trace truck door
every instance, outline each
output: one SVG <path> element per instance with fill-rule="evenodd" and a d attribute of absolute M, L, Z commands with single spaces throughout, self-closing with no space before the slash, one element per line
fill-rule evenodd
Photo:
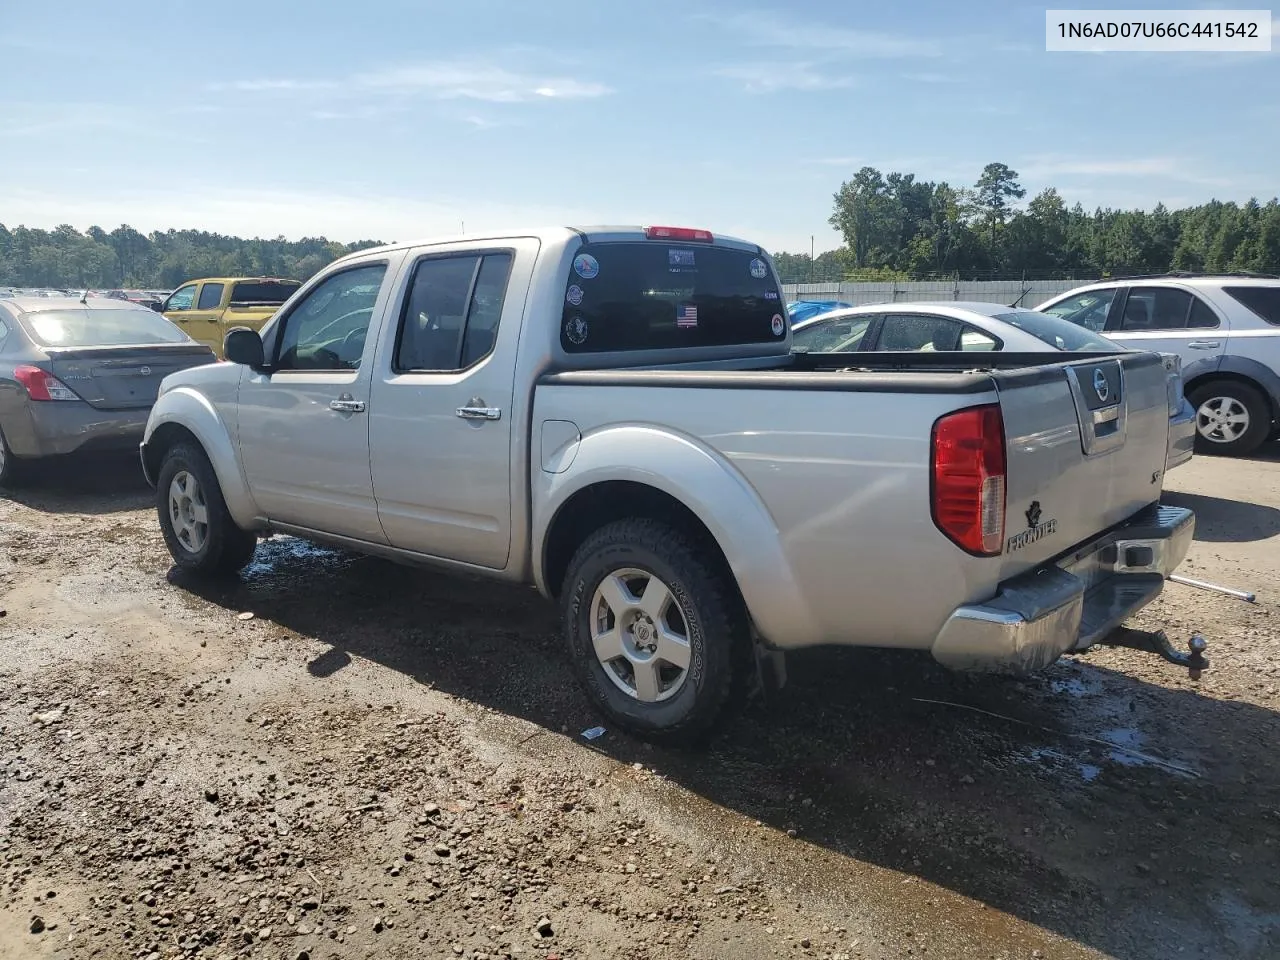
<path fill-rule="evenodd" d="M 411 252 L 406 271 L 408 280 L 389 319 L 379 352 L 370 403 L 370 457 L 375 495 L 384 531 L 393 547 L 497 570 L 506 567 L 511 546 L 513 467 L 526 440 L 527 426 L 514 409 L 516 364 L 525 301 L 539 245 L 537 240 L 526 238 L 450 247 L 446 253 L 427 247 Z"/>
<path fill-rule="evenodd" d="M 218 357 L 222 356 L 224 330 L 220 322 L 222 311 L 222 302 L 225 285 L 222 281 L 205 281 L 200 284 L 199 290 L 192 308 L 184 312 L 182 327 L 188 335 L 212 348 Z"/>

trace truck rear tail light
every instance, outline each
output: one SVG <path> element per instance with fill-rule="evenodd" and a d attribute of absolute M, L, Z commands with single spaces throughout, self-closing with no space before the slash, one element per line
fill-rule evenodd
<path fill-rule="evenodd" d="M 81 399 L 78 395 L 50 373 L 32 365 L 20 365 L 15 368 L 14 376 L 16 380 L 23 385 L 32 401 L 39 401 L 77 400 Z"/>
<path fill-rule="evenodd" d="M 647 239 L 656 240 L 672 240 L 688 242 L 705 242 L 709 243 L 714 241 L 714 237 L 709 231 L 691 228 L 659 226 L 650 226 L 645 228 L 645 235 Z"/>
<path fill-rule="evenodd" d="M 944 416 L 934 423 L 931 442 L 932 489 L 932 517 L 937 528 L 961 548 L 974 555 L 993 556 L 1001 553 L 1004 539 L 1006 456 L 1003 421 L 999 406 L 992 404 L 961 410 Z"/>

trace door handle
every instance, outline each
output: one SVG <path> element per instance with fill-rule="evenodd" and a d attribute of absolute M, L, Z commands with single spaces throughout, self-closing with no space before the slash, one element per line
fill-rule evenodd
<path fill-rule="evenodd" d="M 348 394 L 344 394 L 338 399 L 330 401 L 329 405 L 330 409 L 337 412 L 352 413 L 364 412 L 366 408 L 364 401 L 356 400 Z"/>
<path fill-rule="evenodd" d="M 482 400 L 474 398 L 467 406 L 457 407 L 456 416 L 464 419 L 487 420 L 499 421 L 502 412 L 500 408 L 484 406 Z"/>
<path fill-rule="evenodd" d="M 1188 342 L 1188 348 L 1201 350 L 1216 349 L 1221 346 L 1221 341 L 1213 341 L 1197 340 Z"/>

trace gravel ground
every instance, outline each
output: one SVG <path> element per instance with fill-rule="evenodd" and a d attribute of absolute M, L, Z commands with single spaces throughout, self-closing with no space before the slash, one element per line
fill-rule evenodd
<path fill-rule="evenodd" d="M 1258 592 L 1256 606 L 1172 584 L 1139 624 L 1165 627 L 1179 646 L 1196 630 L 1209 639 L 1212 668 L 1199 682 L 1148 655 L 1109 648 L 1063 662 L 1023 682 L 950 676 L 922 657 L 825 650 L 791 658 L 789 687 L 752 707 L 704 754 L 656 750 L 612 732 L 590 743 L 578 734 L 598 722 L 566 678 L 553 611 L 531 591 L 408 569 L 279 537 L 263 543 L 243 579 L 217 590 L 172 575 L 146 491 L 131 462 L 61 464 L 0 503 L 0 958 L 535 958 L 610 957 L 1273 958 L 1280 955 L 1280 623 L 1280 449 L 1253 460 L 1197 459 L 1172 475 L 1167 501 L 1193 507 L 1201 519 L 1185 574 Z"/>

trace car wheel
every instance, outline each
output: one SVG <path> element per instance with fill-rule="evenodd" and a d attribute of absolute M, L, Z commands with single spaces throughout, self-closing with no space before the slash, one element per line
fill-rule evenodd
<path fill-rule="evenodd" d="M 1233 381 L 1218 381 L 1197 387 L 1188 397 L 1196 412 L 1196 427 L 1195 448 L 1197 453 L 1236 456 L 1249 454 L 1264 442 L 1271 430 L 1271 413 L 1269 405 L 1260 391 L 1246 384 Z"/>
<path fill-rule="evenodd" d="M 8 447 L 2 431 L 0 431 L 0 489 L 14 486 L 20 481 L 24 465 Z"/>
<path fill-rule="evenodd" d="M 215 474 L 206 454 L 197 446 L 181 442 L 167 451 L 157 477 L 157 510 L 165 542 L 176 565 L 184 570 L 203 575 L 224 575 L 234 573 L 247 564 L 256 547 L 257 537 L 237 526 L 228 512 Z"/>
<path fill-rule="evenodd" d="M 593 704 L 619 727 L 652 741 L 692 745 L 706 739 L 731 703 L 745 695 L 751 654 L 747 615 L 731 573 L 715 550 L 663 522 L 647 519 L 616 521 L 596 531 L 579 547 L 569 566 L 561 598 L 565 637 L 577 675 Z"/>

